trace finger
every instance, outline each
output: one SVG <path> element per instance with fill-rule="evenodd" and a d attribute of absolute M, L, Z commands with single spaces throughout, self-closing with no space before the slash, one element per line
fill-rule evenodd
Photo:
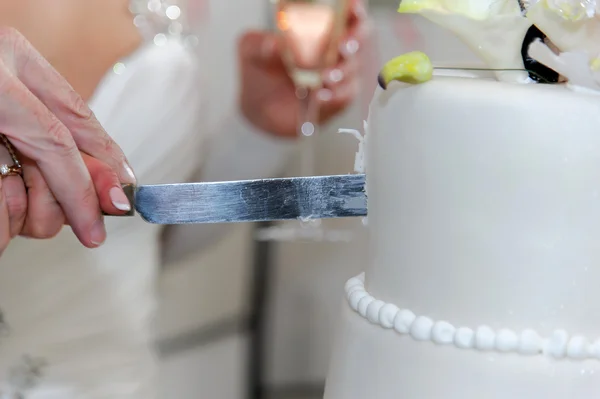
<path fill-rule="evenodd" d="M 90 173 L 99 197 L 99 201 L 101 209 L 108 214 L 119 215 L 131 210 L 131 205 L 128 198 L 124 193 L 118 177 L 108 165 L 88 155 L 83 154 L 83 159 Z"/>
<path fill-rule="evenodd" d="M 4 194 L 4 181 L 0 180 L 0 257 L 8 245 L 11 239 L 10 230 L 10 223 L 7 205 Z"/>
<path fill-rule="evenodd" d="M 0 44 L 3 52 L 10 51 L 14 60 L 11 70 L 17 77 L 62 123 L 71 133 L 75 142 L 80 150 L 102 161 L 112 167 L 118 174 L 122 182 L 129 183 L 135 183 L 135 177 L 122 151 L 102 127 L 90 109 L 78 93 L 76 93 L 66 80 L 54 69 L 45 58 L 41 56 L 25 38 L 15 30 L 10 28 L 1 28 L 0 33 Z"/>
<path fill-rule="evenodd" d="M 238 55 L 242 65 L 249 62 L 264 68 L 279 68 L 284 67 L 280 52 L 282 46 L 276 34 L 268 32 L 250 31 L 241 36 L 238 46 Z"/>
<path fill-rule="evenodd" d="M 320 121 L 325 122 L 336 116 L 350 105 L 356 97 L 359 88 L 356 80 L 350 80 L 337 86 L 334 91 L 327 89 L 323 89 L 318 93 L 317 97 L 320 104 Z"/>
<path fill-rule="evenodd" d="M 365 5 L 363 0 L 353 0 L 348 10 L 347 25 L 348 28 L 351 29 L 357 25 L 367 20 L 368 16 Z"/>
<path fill-rule="evenodd" d="M 329 69 L 325 70 L 323 74 L 323 81 L 324 87 L 335 91 L 335 87 L 346 81 L 355 79 L 359 72 L 358 61 L 355 59 L 348 59 L 350 60 L 345 60 L 334 67 Z"/>
<path fill-rule="evenodd" d="M 22 230 L 27 212 L 27 195 L 23 179 L 19 176 L 8 176 L 1 179 L 4 183 L 2 187 L 8 213 L 10 229 L 10 236 L 13 237 L 17 236 Z M 14 162 L 9 152 L 4 146 L 0 146 L 0 165 L 12 165 Z"/>
<path fill-rule="evenodd" d="M 54 237 L 59 233 L 63 226 L 65 221 L 65 217 L 62 209 L 47 184 L 41 172 L 35 163 L 26 160 L 23 165 L 23 179 L 27 188 L 28 198 L 28 211 L 24 226 L 21 235 L 32 238 L 45 239 Z"/>
<path fill-rule="evenodd" d="M 45 180 L 61 206 L 75 233 L 84 246 L 93 248 L 102 244 L 107 237 L 96 192 L 89 173 L 83 162 L 79 151 L 68 129 L 17 79 L 8 74 L 5 67 L 0 64 L 0 86 L 3 94 L 0 98 L 0 110 L 11 116 L 0 118 L 0 131 L 4 132 L 11 142 L 22 154 L 36 163 L 41 171 Z"/>
<path fill-rule="evenodd" d="M 368 28 L 367 22 L 368 18 L 365 8 L 362 1 L 356 0 L 349 9 L 346 32 L 340 43 L 339 49 L 341 58 L 344 59 L 352 58 L 359 51 L 367 32 Z"/>
<path fill-rule="evenodd" d="M 101 208 L 105 213 L 118 215 L 130 210 L 131 206 L 126 196 L 120 196 L 121 186 L 117 176 L 109 166 L 84 153 L 82 157 L 95 183 L 96 191 L 101 194 L 99 200 Z M 60 207 L 45 182 L 38 168 L 27 163 L 24 174 L 30 194 L 30 212 L 32 221 L 39 220 L 54 219 L 61 226 L 68 223 Z M 54 225 L 50 226 L 46 223 L 35 224 L 28 222 L 25 235 L 37 238 L 46 238 L 43 236 L 56 234 L 61 230 Z"/>

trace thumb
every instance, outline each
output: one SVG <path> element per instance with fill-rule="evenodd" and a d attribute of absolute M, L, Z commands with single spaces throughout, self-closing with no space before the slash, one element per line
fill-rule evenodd
<path fill-rule="evenodd" d="M 257 64 L 270 65 L 281 61 L 280 52 L 280 44 L 277 36 L 275 33 L 259 31 L 251 31 L 244 34 L 240 39 L 238 47 L 240 60 L 242 64 L 249 62 Z"/>

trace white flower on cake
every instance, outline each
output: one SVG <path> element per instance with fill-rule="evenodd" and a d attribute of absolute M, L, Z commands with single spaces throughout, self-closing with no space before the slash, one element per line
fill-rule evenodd
<path fill-rule="evenodd" d="M 529 7 L 526 17 L 543 32 L 559 51 L 549 48 L 540 42 L 535 42 L 530 46 L 529 55 L 536 60 L 564 76 L 571 87 L 595 90 L 600 90 L 600 21 L 598 14 L 598 5 L 596 0 L 540 0 Z"/>
<path fill-rule="evenodd" d="M 597 10 L 596 0 L 547 0 L 538 2 L 545 5 L 549 9 L 569 21 L 577 21 L 589 18 L 593 18 Z"/>
<path fill-rule="evenodd" d="M 529 80 L 526 72 L 517 70 L 523 70 L 524 66 L 520 51 L 524 37 L 531 24 L 523 15 L 519 2 L 515 0 L 403 0 L 400 4 L 398 12 L 419 14 L 452 32 L 466 44 L 492 69 L 502 69 L 506 71 L 497 71 L 496 75 L 499 80 L 513 82 L 525 82 Z"/>
<path fill-rule="evenodd" d="M 520 15 L 521 13 L 518 1 L 478 0 L 403 0 L 400 4 L 398 11 L 402 13 L 418 13 L 424 11 L 434 11 L 449 14 L 460 14 L 476 20 L 484 20 L 494 16 L 503 15 Z"/>

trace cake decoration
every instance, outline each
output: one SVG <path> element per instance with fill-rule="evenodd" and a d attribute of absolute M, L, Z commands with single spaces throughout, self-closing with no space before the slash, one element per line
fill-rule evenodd
<path fill-rule="evenodd" d="M 365 274 L 363 273 L 351 279 L 345 284 L 346 297 L 351 308 L 371 323 L 387 329 L 392 329 L 402 335 L 408 336 L 417 341 L 430 341 L 438 345 L 451 345 L 464 350 L 476 350 L 485 352 L 516 353 L 525 356 L 543 355 L 558 359 L 587 360 L 600 360 L 600 339 L 592 342 L 585 337 L 579 335 L 571 336 L 564 330 L 556 330 L 548 337 L 543 337 L 532 329 L 525 329 L 519 334 L 513 330 L 504 328 L 497 331 L 486 325 L 479 326 L 474 329 L 467 327 L 456 327 L 448 321 L 436 321 L 426 316 L 418 315 L 407 309 L 401 309 L 395 305 L 376 299 L 367 292 L 364 285 L 365 281 Z"/>
<path fill-rule="evenodd" d="M 534 2 L 544 7 L 568 21 L 576 22 L 585 19 L 593 18 L 596 11 L 596 0 L 545 0 L 539 1 Z"/>
<path fill-rule="evenodd" d="M 489 68 L 495 70 L 495 74 L 498 80 L 510 82 L 525 83 L 530 81 L 528 74 L 525 70 L 520 50 L 526 33 L 532 23 L 523 14 L 519 0 L 478 0 L 474 1 L 464 0 L 404 0 L 399 5 L 398 12 L 405 13 L 419 14 L 436 24 L 452 32 L 486 63 Z"/>
<path fill-rule="evenodd" d="M 497 80 L 516 83 L 557 83 L 566 82 L 568 87 L 578 90 L 600 92 L 600 1 L 594 0 L 402 0 L 397 12 L 418 14 L 453 33 L 466 44 L 485 62 L 490 71 L 494 70 Z M 386 82 L 380 74 L 380 85 L 385 88 Z"/>
<path fill-rule="evenodd" d="M 547 37 L 537 26 L 532 25 L 527 32 L 521 48 L 521 52 L 525 68 L 528 72 L 530 78 L 536 82 L 541 83 L 555 83 L 559 82 L 560 73 L 548 67 L 531 56 L 530 49 L 531 44 L 538 40 L 542 42 L 547 42 Z"/>
<path fill-rule="evenodd" d="M 384 65 L 378 77 L 378 84 L 385 90 L 391 81 L 398 81 L 411 84 L 417 84 L 427 82 L 432 78 L 433 72 L 433 66 L 428 56 L 421 52 L 416 51 L 407 53 L 394 58 L 386 63 Z"/>
<path fill-rule="evenodd" d="M 597 15 L 598 5 L 595 0 L 539 0 L 527 9 L 526 17 L 545 34 L 556 48 L 551 48 L 546 44 L 536 41 L 531 44 L 529 51 L 530 56 L 565 77 L 570 87 L 577 89 L 584 89 L 596 91 L 600 90 L 600 72 L 599 68 L 600 46 L 600 20 Z"/>

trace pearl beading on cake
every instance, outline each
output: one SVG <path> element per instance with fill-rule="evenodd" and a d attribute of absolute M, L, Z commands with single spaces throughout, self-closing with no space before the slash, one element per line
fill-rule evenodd
<path fill-rule="evenodd" d="M 557 330 L 549 337 L 542 337 L 535 330 L 527 329 L 519 333 L 509 329 L 494 330 L 488 326 L 482 325 L 474 329 L 467 327 L 457 327 L 447 321 L 435 321 L 428 317 L 415 315 L 411 310 L 398 308 L 395 304 L 386 303 L 371 296 L 365 289 L 365 273 L 358 276 L 350 279 L 345 286 L 346 297 L 351 308 L 371 323 L 378 325 L 386 329 L 392 329 L 400 334 L 409 336 L 416 341 L 429 341 L 439 345 L 452 345 L 460 349 L 473 349 L 483 351 L 494 351 L 504 353 L 515 353 L 528 356 L 543 355 L 558 359 L 566 358 L 580 360 L 593 359 L 600 360 L 600 338 L 593 342 L 582 336 L 570 336 L 565 330 Z"/>

